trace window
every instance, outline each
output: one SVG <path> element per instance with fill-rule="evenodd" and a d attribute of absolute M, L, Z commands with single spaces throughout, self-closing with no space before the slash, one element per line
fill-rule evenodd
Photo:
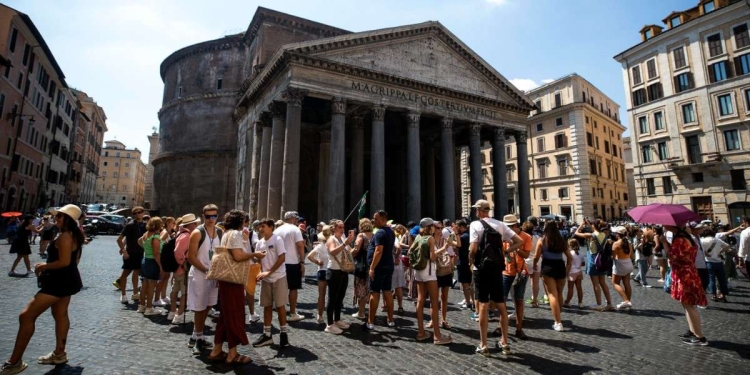
<path fill-rule="evenodd" d="M 750 89 L 744 91 L 745 99 L 746 103 L 745 104 L 746 111 L 750 112 Z"/>
<path fill-rule="evenodd" d="M 639 130 L 640 134 L 645 134 L 649 133 L 647 118 L 646 116 L 641 116 L 643 117 L 639 117 L 638 122 L 639 120 Z"/>
<path fill-rule="evenodd" d="M 537 124 L 536 127 L 537 132 L 542 132 L 543 130 L 543 124 L 541 123 L 539 124 Z"/>
<path fill-rule="evenodd" d="M 733 32 L 736 46 L 736 49 L 744 48 L 745 47 L 750 46 L 750 36 L 748 32 L 748 28 L 747 24 L 743 24 L 733 28 Z"/>
<path fill-rule="evenodd" d="M 22 60 L 23 67 L 24 65 L 25 67 L 28 63 L 30 50 L 30 46 L 26 43 L 25 42 L 24 50 Z"/>
<path fill-rule="evenodd" d="M 546 162 L 547 161 L 538 163 L 538 178 L 546 178 L 547 176 L 547 166 Z"/>
<path fill-rule="evenodd" d="M 681 20 L 680 16 L 676 16 L 670 19 L 671 27 L 672 28 L 679 26 L 681 22 Z"/>
<path fill-rule="evenodd" d="M 542 201 L 544 201 L 548 200 L 548 196 L 547 189 L 540 189 L 540 197 Z"/>
<path fill-rule="evenodd" d="M 707 40 L 709 48 L 709 56 L 714 57 L 723 54 L 723 48 L 721 40 L 721 35 L 718 33 L 708 37 Z"/>
<path fill-rule="evenodd" d="M 125 163 L 125 166 L 126 168 L 129 167 L 129 163 Z"/>
<path fill-rule="evenodd" d="M 181 86 L 179 87 L 178 88 L 177 98 L 181 98 L 182 96 L 182 88 Z"/>
<path fill-rule="evenodd" d="M 222 88 L 223 80 L 222 78 L 218 78 L 217 83 L 217 90 L 221 90 Z"/>
<path fill-rule="evenodd" d="M 654 179 L 652 178 L 648 178 L 647 180 L 646 178 L 647 186 L 647 194 L 650 195 L 655 195 L 656 193 L 655 185 L 654 183 Z"/>
<path fill-rule="evenodd" d="M 728 116 L 734 114 L 732 99 L 730 94 L 726 94 L 717 97 L 718 102 L 719 116 Z"/>
<path fill-rule="evenodd" d="M 559 176 L 564 176 L 566 175 L 567 167 L 568 164 L 566 159 L 559 159 L 557 160 L 558 168 L 558 172 Z"/>
<path fill-rule="evenodd" d="M 703 8 L 704 14 L 710 13 L 711 12 L 715 10 L 715 6 L 713 1 L 712 1 L 704 4 L 703 3 Z"/>
<path fill-rule="evenodd" d="M 506 159 L 511 159 L 512 155 L 512 146 L 506 146 Z"/>
<path fill-rule="evenodd" d="M 724 138 L 727 151 L 735 151 L 740 150 L 739 130 L 735 129 L 731 130 L 724 131 Z"/>
<path fill-rule="evenodd" d="M 716 63 L 709 66 L 709 80 L 711 83 L 718 82 L 731 78 L 731 72 L 729 68 L 726 61 L 722 61 Z"/>
<path fill-rule="evenodd" d="M 693 103 L 683 104 L 682 107 L 683 123 L 686 124 L 692 123 L 696 121 L 694 107 Z"/>
<path fill-rule="evenodd" d="M 750 74 L 750 54 L 746 54 L 735 58 L 735 62 L 734 67 L 737 75 L 743 75 Z"/>
<path fill-rule="evenodd" d="M 562 106 L 562 104 L 561 93 L 556 93 L 555 96 L 555 108 Z"/>
<path fill-rule="evenodd" d="M 662 182 L 664 193 L 665 194 L 671 194 L 673 193 L 672 184 L 671 178 L 668 176 L 664 176 L 666 177 L 662 177 Z"/>
<path fill-rule="evenodd" d="M 744 174 L 744 170 L 731 170 L 730 173 L 732 185 L 732 190 L 747 190 L 747 182 Z"/>
<path fill-rule="evenodd" d="M 655 113 L 654 114 L 654 121 L 655 129 L 656 131 L 663 130 L 664 130 L 663 113 L 664 112 L 657 112 Z"/>
<path fill-rule="evenodd" d="M 586 101 L 586 93 L 584 92 L 582 92 L 582 97 L 584 104 Z"/>
<path fill-rule="evenodd" d="M 632 74 L 633 82 L 634 85 L 638 85 L 642 83 L 642 80 L 640 70 L 640 66 L 636 66 L 631 69 Z"/>
<path fill-rule="evenodd" d="M 599 138 L 598 136 L 595 136 L 596 150 L 600 149 L 600 145 Z"/>
<path fill-rule="evenodd" d="M 652 157 L 651 152 L 650 146 L 646 145 L 642 146 L 641 145 L 642 161 L 645 163 L 649 163 L 653 161 Z"/>
<path fill-rule="evenodd" d="M 595 160 L 594 159 L 590 159 L 590 164 L 591 174 L 597 175 L 597 165 Z"/>
<path fill-rule="evenodd" d="M 5 113 L 3 112 L 4 108 L 5 96 L 4 94 L 0 94 L 0 114 Z"/>
<path fill-rule="evenodd" d="M 129 172 L 124 172 L 124 177 L 127 178 L 129 177 Z"/>
<path fill-rule="evenodd" d="M 118 177 L 118 172 L 116 171 L 114 172 L 113 173 L 113 177 Z"/>
<path fill-rule="evenodd" d="M 568 146 L 567 138 L 565 134 L 558 134 L 556 135 L 555 136 L 555 149 L 564 148 Z"/>
<path fill-rule="evenodd" d="M 119 162 L 115 162 L 114 165 L 115 167 L 119 167 Z"/>
<path fill-rule="evenodd" d="M 653 34 L 652 35 L 652 31 L 653 30 L 649 29 L 645 31 L 644 35 L 646 40 L 650 39 L 651 38 Z"/>
<path fill-rule="evenodd" d="M 702 158 L 700 145 L 698 135 L 686 137 L 686 142 L 688 154 L 688 160 L 690 164 L 702 163 Z"/>
<path fill-rule="evenodd" d="M 589 147 L 593 147 L 593 136 L 591 132 L 587 132 L 586 134 L 587 144 Z M 748 99 L 750 102 L 750 90 L 748 90 Z"/>
<path fill-rule="evenodd" d="M 544 152 L 545 148 L 544 147 L 544 139 L 545 138 L 541 137 L 537 139 L 537 152 Z"/>
<path fill-rule="evenodd" d="M 508 168 L 507 171 L 507 181 L 513 181 L 513 168 Z"/>
<path fill-rule="evenodd" d="M 10 43 L 9 48 L 10 52 L 14 52 L 15 50 L 17 39 L 18 34 L 18 30 L 14 28 L 12 31 Z"/>
<path fill-rule="evenodd" d="M 652 59 L 646 62 L 647 66 L 648 77 L 649 79 L 653 79 L 657 77 L 657 74 L 656 63 L 655 59 Z"/>
<path fill-rule="evenodd" d="M 675 69 L 679 69 L 684 67 L 688 65 L 687 64 L 684 51 L 684 47 L 680 47 L 673 50 L 673 57 Z"/>
<path fill-rule="evenodd" d="M 614 143 L 612 146 L 613 156 L 617 157 L 618 155 L 618 150 L 616 145 Z"/>
<path fill-rule="evenodd" d="M 696 173 L 692 173 L 692 181 L 695 183 L 702 183 L 704 180 L 703 174 L 702 172 L 698 172 Z"/>
<path fill-rule="evenodd" d="M 690 72 L 686 72 L 678 75 L 674 77 L 674 83 L 676 92 L 681 92 L 692 88 L 692 78 Z"/>
<path fill-rule="evenodd" d="M 564 126 L 563 125 L 563 118 L 561 117 L 557 118 L 556 119 L 556 127 Z"/>
<path fill-rule="evenodd" d="M 128 187 L 127 185 L 123 185 L 122 187 L 122 191 L 125 192 L 129 189 L 127 189 Z"/>
<path fill-rule="evenodd" d="M 610 153 L 610 149 L 609 145 L 610 147 L 609 141 L 605 140 L 604 143 L 605 149 L 605 153 Z"/>
<path fill-rule="evenodd" d="M 638 106 L 644 104 L 646 101 L 646 90 L 642 88 L 637 90 L 632 93 L 633 100 L 633 104 L 634 106 Z"/>
<path fill-rule="evenodd" d="M 558 190 L 558 194 L 559 198 L 563 199 L 565 198 L 569 198 L 569 192 L 567 187 L 563 187 L 565 188 L 559 188 Z"/>
<path fill-rule="evenodd" d="M 22 88 L 23 80 L 24 76 L 22 72 L 19 72 L 19 74 L 17 84 L 17 88 L 20 90 Z"/>
<path fill-rule="evenodd" d="M 585 123 L 588 124 L 590 123 L 590 119 L 589 116 L 585 116 Z"/>
<path fill-rule="evenodd" d="M 648 100 L 651 101 L 659 99 L 663 97 L 663 92 L 661 83 L 658 83 L 658 82 L 648 86 Z"/>
<path fill-rule="evenodd" d="M 657 147 L 659 159 L 661 161 L 668 159 L 668 155 L 667 144 L 666 142 L 658 142 Z"/>

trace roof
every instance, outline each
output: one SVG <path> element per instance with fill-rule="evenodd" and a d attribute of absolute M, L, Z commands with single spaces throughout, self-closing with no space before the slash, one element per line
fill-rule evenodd
<path fill-rule="evenodd" d="M 650 25 L 646 25 L 640 30 L 639 31 L 640 33 L 644 32 L 646 30 L 653 28 L 657 28 L 661 30 L 665 29 L 661 26 L 654 24 L 648 24 Z"/>
<path fill-rule="evenodd" d="M 50 62 L 58 77 L 63 87 L 68 88 L 68 86 L 65 80 L 65 76 L 63 72 L 43 37 L 31 19 L 28 15 L 13 8 L 3 4 L 3 5 L 16 12 L 29 29 Z"/>

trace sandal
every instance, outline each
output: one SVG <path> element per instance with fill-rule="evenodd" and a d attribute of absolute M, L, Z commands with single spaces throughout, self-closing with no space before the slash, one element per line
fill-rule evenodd
<path fill-rule="evenodd" d="M 226 359 L 228 355 L 227 353 L 222 351 L 218 355 L 214 356 L 209 355 L 207 358 L 209 361 L 216 362 L 224 360 L 226 360 Z"/>
<path fill-rule="evenodd" d="M 404 313 L 404 309 L 401 307 L 399 307 L 397 311 L 397 312 L 399 315 L 403 315 Z"/>
<path fill-rule="evenodd" d="M 532 308 L 539 308 L 539 304 L 537 303 L 533 303 L 531 304 Z"/>
<path fill-rule="evenodd" d="M 446 321 L 442 321 L 444 322 L 441 322 L 441 328 L 447 329 L 451 329 L 452 328 L 450 324 Z"/>
<path fill-rule="evenodd" d="M 228 360 L 228 356 L 226 363 L 229 365 L 241 365 L 248 364 L 252 362 L 252 360 L 250 357 L 240 354 L 238 354 L 234 359 L 230 360 Z"/>
<path fill-rule="evenodd" d="M 712 301 L 717 301 L 720 299 L 715 295 L 714 294 L 711 298 Z"/>
<path fill-rule="evenodd" d="M 425 327 L 426 328 L 430 329 L 433 328 L 433 322 L 431 321 L 427 323 Z"/>
<path fill-rule="evenodd" d="M 425 332 L 422 336 L 418 335 L 416 339 L 418 340 L 416 341 L 424 341 L 430 338 L 432 336 L 429 333 Z"/>

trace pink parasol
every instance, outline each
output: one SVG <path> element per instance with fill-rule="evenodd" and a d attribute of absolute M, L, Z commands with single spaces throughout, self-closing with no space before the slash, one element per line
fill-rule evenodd
<path fill-rule="evenodd" d="M 701 217 L 681 204 L 667 204 L 655 203 L 649 205 L 636 207 L 627 211 L 627 215 L 634 219 L 637 223 L 644 223 L 657 224 L 682 227 L 689 221 L 700 221 Z"/>

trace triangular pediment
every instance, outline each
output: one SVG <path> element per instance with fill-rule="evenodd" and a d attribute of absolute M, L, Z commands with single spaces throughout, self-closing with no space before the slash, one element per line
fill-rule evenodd
<path fill-rule="evenodd" d="M 425 83 L 498 101 L 522 108 L 530 108 L 534 105 L 527 97 L 453 35 L 438 22 L 426 23 L 352 34 L 283 46 L 285 50 L 309 55 L 314 57 Z"/>

